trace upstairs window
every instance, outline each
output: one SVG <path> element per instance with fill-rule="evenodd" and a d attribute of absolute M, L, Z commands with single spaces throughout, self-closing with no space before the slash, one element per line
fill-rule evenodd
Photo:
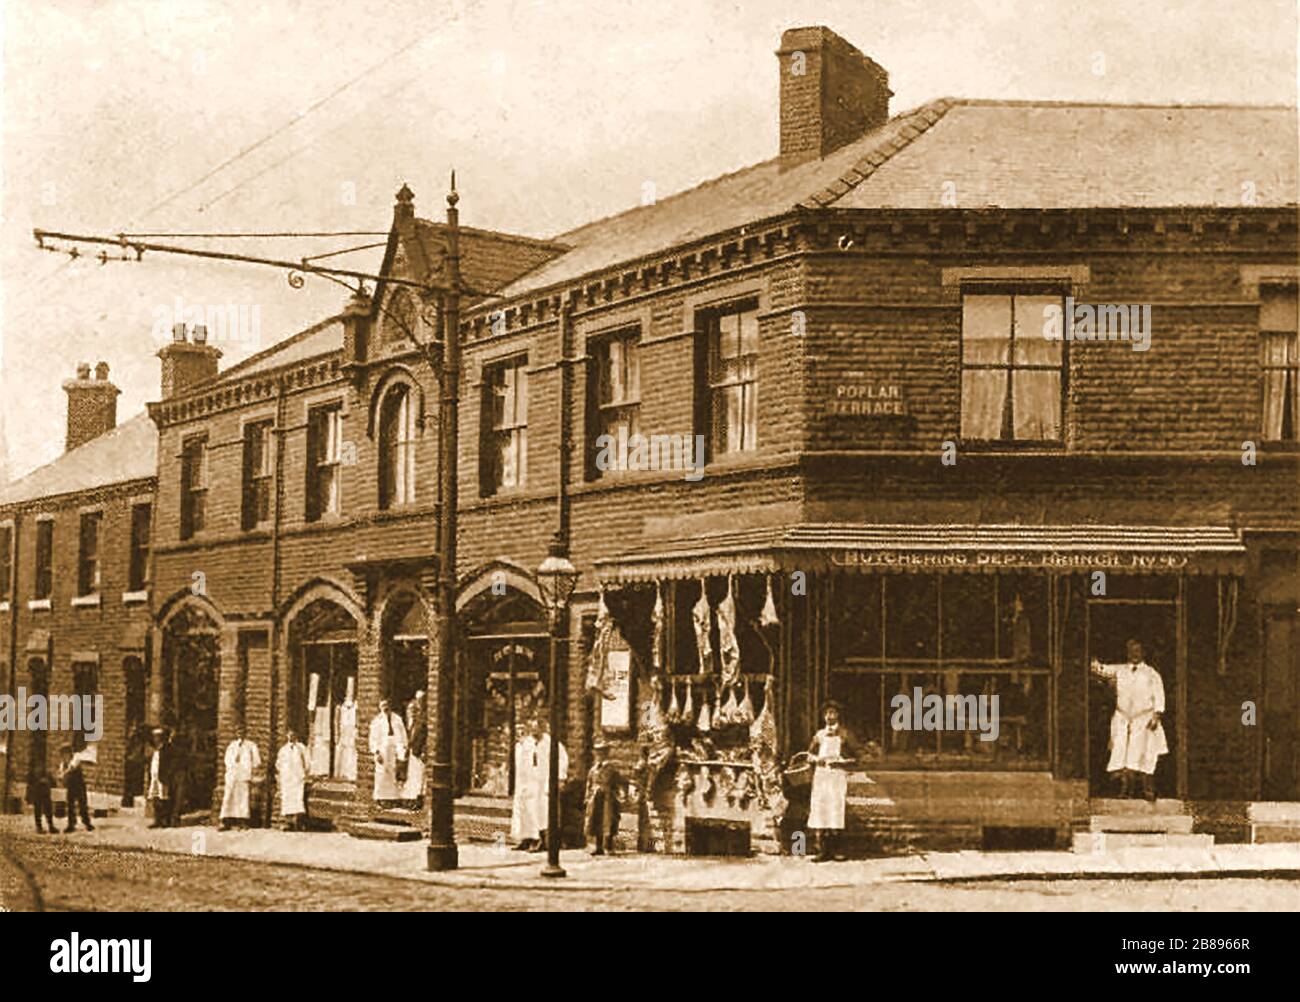
<path fill-rule="evenodd" d="M 964 293 L 962 301 L 962 334 L 961 435 L 966 440 L 1031 443 L 1057 443 L 1062 438 L 1064 337 L 1047 337 L 1048 323 L 1054 307 L 1057 333 L 1066 322 L 1062 295 L 1037 291 L 1002 293 Z"/>
<path fill-rule="evenodd" d="M 13 531 L 10 526 L 0 526 L 0 601 L 9 601 L 11 597 L 12 560 Z"/>
<path fill-rule="evenodd" d="M 341 473 L 343 449 L 343 415 L 341 402 L 311 409 L 308 421 L 308 446 L 306 516 L 307 521 L 315 521 L 328 514 L 338 514 L 341 510 Z"/>
<path fill-rule="evenodd" d="M 380 453 L 380 489 L 379 504 L 382 509 L 414 503 L 416 499 L 415 471 L 417 431 L 417 411 L 410 386 L 396 385 L 386 394 L 381 406 L 379 435 Z"/>
<path fill-rule="evenodd" d="M 709 437 L 710 451 L 713 456 L 752 451 L 757 448 L 757 410 L 759 330 L 757 301 L 749 300 L 725 310 L 707 313 L 705 323 L 705 339 Z"/>
<path fill-rule="evenodd" d="M 1300 425 L 1300 337 L 1297 333 L 1297 286 L 1265 286 L 1260 289 L 1260 359 L 1262 386 L 1262 437 L 1265 441 L 1297 442 Z"/>
<path fill-rule="evenodd" d="M 38 600 L 48 600 L 52 598 L 53 586 L 53 557 L 54 523 L 52 519 L 44 519 L 36 523 L 35 571 L 34 578 L 34 598 Z"/>
<path fill-rule="evenodd" d="M 480 488 L 482 496 L 490 496 L 503 489 L 520 487 L 526 482 L 527 452 L 527 387 L 526 356 L 487 366 L 484 370 L 480 452 Z"/>
<path fill-rule="evenodd" d="M 249 530 L 269 522 L 271 515 L 271 508 L 273 477 L 273 448 L 272 437 L 273 421 L 266 420 L 247 424 L 244 428 L 244 441 L 241 524 L 243 529 Z"/>
<path fill-rule="evenodd" d="M 639 433 L 640 391 L 639 332 L 635 329 L 606 337 L 592 344 L 588 379 L 591 453 L 589 460 L 589 475 L 596 479 L 605 471 L 597 466 L 596 458 L 602 451 L 599 443 L 600 436 L 608 436 L 613 447 L 603 450 L 613 461 L 609 469 L 622 469 L 634 444 L 622 449 L 622 441 L 631 442 Z"/>
<path fill-rule="evenodd" d="M 150 542 L 152 506 L 148 503 L 141 503 L 132 506 L 131 513 L 130 546 L 128 576 L 128 591 L 139 592 L 146 590 L 149 584 Z"/>
<path fill-rule="evenodd" d="M 188 539 L 205 529 L 207 474 L 207 436 L 195 436 L 185 440 L 182 447 L 181 466 L 181 539 Z"/>
<path fill-rule="evenodd" d="M 99 555 L 101 512 L 88 512 L 82 514 L 80 518 L 78 575 L 78 596 L 88 596 L 98 594 L 100 586 L 100 566 Z"/>

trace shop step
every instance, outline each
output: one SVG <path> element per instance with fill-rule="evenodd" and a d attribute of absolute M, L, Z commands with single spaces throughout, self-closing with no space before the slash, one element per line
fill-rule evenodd
<path fill-rule="evenodd" d="M 360 818 L 343 818 L 337 823 L 340 829 L 357 838 L 382 841 L 401 842 L 418 841 L 423 838 L 423 833 L 418 829 L 404 824 Z"/>
<path fill-rule="evenodd" d="M 1188 849 L 1208 850 L 1214 847 L 1214 836 L 1207 834 L 1132 832 L 1077 832 L 1073 837 L 1072 851 L 1076 853 L 1104 853 L 1123 849 L 1140 848 Z"/>
<path fill-rule="evenodd" d="M 1150 833 L 1187 834 L 1192 832 L 1194 818 L 1189 814 L 1152 814 L 1148 815 L 1132 814 L 1093 814 L 1089 820 L 1089 830 L 1093 832 L 1116 833 Z"/>
<path fill-rule="evenodd" d="M 1093 815 L 1173 815 L 1189 813 L 1185 802 L 1179 799 L 1161 798 L 1153 802 L 1139 798 L 1094 798 L 1089 801 L 1089 811 Z"/>

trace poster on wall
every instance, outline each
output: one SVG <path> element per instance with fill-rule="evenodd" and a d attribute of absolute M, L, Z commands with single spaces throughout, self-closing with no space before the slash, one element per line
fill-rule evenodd
<path fill-rule="evenodd" d="M 631 724 L 631 656 L 629 651 L 609 651 L 606 656 L 605 689 L 606 697 L 601 702 L 601 727 L 606 730 L 630 730 Z"/>

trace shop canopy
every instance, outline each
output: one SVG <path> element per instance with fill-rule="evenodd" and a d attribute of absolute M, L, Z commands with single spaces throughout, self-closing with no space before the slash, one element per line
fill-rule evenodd
<path fill-rule="evenodd" d="M 818 571 L 901 573 L 1036 571 L 1067 574 L 1100 571 L 1131 574 L 1180 573 L 1243 575 L 1245 550 L 1239 530 L 1208 526 L 1026 525 L 903 525 L 832 523 L 802 523 L 791 525 L 647 542 L 635 551 L 595 562 L 600 581 L 613 584 L 743 573 Z"/>

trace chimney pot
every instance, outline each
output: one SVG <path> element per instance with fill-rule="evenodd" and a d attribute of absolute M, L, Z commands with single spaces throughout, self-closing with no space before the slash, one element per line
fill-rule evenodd
<path fill-rule="evenodd" d="M 182 322 L 173 324 L 173 342 L 186 342 L 186 329 L 185 324 Z"/>
<path fill-rule="evenodd" d="M 100 360 L 95 367 L 95 378 L 99 381 L 104 381 L 108 379 L 109 369 L 107 362 Z"/>
<path fill-rule="evenodd" d="M 84 362 L 77 364 L 76 371 L 76 378 L 79 380 L 89 380 L 90 376 L 90 367 L 89 363 Z"/>
<path fill-rule="evenodd" d="M 203 324 L 195 324 L 191 330 L 193 344 L 200 345 L 206 344 L 207 338 L 206 326 Z"/>

